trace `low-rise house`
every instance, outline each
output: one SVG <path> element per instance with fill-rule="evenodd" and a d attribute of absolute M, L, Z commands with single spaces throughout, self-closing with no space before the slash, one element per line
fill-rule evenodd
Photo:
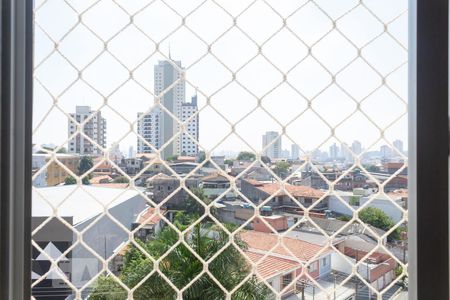
<path fill-rule="evenodd" d="M 165 200 L 168 199 L 163 205 L 169 209 L 177 209 L 182 208 L 188 196 L 187 192 L 184 190 L 180 190 L 175 193 L 174 192 L 180 185 L 180 179 L 161 173 L 147 179 L 146 182 L 147 192 L 150 198 L 156 203 L 160 203 Z M 198 179 L 194 178 L 188 178 L 185 182 L 186 187 L 189 189 L 197 188 L 199 185 Z"/>
<path fill-rule="evenodd" d="M 296 186 L 289 184 L 284 185 L 286 192 L 281 190 L 282 187 L 280 183 L 276 182 L 270 183 L 265 183 L 253 180 L 242 179 L 241 182 L 241 192 L 250 200 L 255 203 L 260 203 L 268 198 L 272 195 L 276 195 L 264 205 L 277 209 L 295 210 L 301 208 L 291 199 L 294 198 L 304 206 L 308 207 L 317 201 L 321 200 L 320 204 L 316 204 L 312 210 L 314 212 L 326 210 L 328 207 L 327 198 L 322 199 L 325 194 L 324 192 L 307 186 Z"/>
<path fill-rule="evenodd" d="M 398 264 L 395 259 L 388 254 L 380 250 L 376 250 L 369 257 L 359 264 L 357 269 L 359 274 L 373 286 L 376 290 L 380 291 L 392 282 L 396 278 L 395 274 L 395 270 Z M 359 261 L 363 258 L 372 250 L 374 246 L 358 236 L 351 236 L 340 243 L 338 247 L 341 254 L 333 253 L 332 260 L 332 269 L 348 274 L 352 274 L 352 265 Z M 346 256 L 346 260 L 342 256 L 342 254 Z M 349 260 L 351 264 L 348 263 Z"/>
<path fill-rule="evenodd" d="M 332 250 L 326 246 L 321 245 L 295 238 L 287 237 L 282 238 L 284 246 L 278 245 L 278 236 L 274 234 L 255 231 L 244 231 L 238 235 L 248 246 L 245 252 L 253 263 L 257 264 L 257 272 L 262 277 L 278 292 L 282 291 L 283 297 L 292 294 L 297 291 L 302 280 L 307 279 L 302 275 L 302 264 L 308 264 L 308 269 L 304 270 L 313 278 L 316 279 L 326 275 L 331 272 L 331 256 Z M 269 252 L 271 253 L 264 259 L 260 259 Z"/>
<path fill-rule="evenodd" d="M 213 213 L 214 215 L 220 222 L 238 225 L 242 225 L 243 224 L 254 216 L 254 211 L 253 207 L 246 202 L 238 199 L 230 201 L 219 201 L 214 204 L 215 209 Z M 251 223 L 247 225 L 247 228 L 252 228 Z"/>
<path fill-rule="evenodd" d="M 188 174 L 197 167 L 198 167 L 199 164 L 194 162 L 179 162 L 177 163 L 173 163 L 169 165 L 170 167 L 175 173 L 180 174 Z"/>
<path fill-rule="evenodd" d="M 216 173 L 216 174 L 209 175 L 201 178 L 201 182 L 200 186 L 203 190 L 205 195 L 210 199 L 214 199 L 221 195 L 230 188 L 230 181 L 224 176 Z M 234 191 L 229 191 L 224 198 L 227 199 L 232 199 L 236 198 Z"/>
<path fill-rule="evenodd" d="M 225 156 L 211 156 L 211 160 L 216 164 L 217 164 L 219 168 L 224 169 L 225 169 Z"/>
<path fill-rule="evenodd" d="M 69 174 L 60 164 L 64 165 L 66 167 L 71 171 L 76 174 L 78 166 L 80 159 L 79 155 L 73 154 L 58 153 L 54 154 L 59 163 L 55 161 L 51 162 L 48 166 L 44 168 L 45 165 L 52 159 L 52 155 L 48 154 L 41 154 L 37 153 L 32 155 L 32 166 L 33 174 L 37 174 L 35 179 L 33 181 L 33 186 L 38 187 L 56 186 L 64 182 L 66 178 Z"/>
<path fill-rule="evenodd" d="M 155 235 L 159 233 L 163 228 L 166 225 L 161 216 L 165 214 L 167 210 L 160 210 L 160 214 L 155 214 L 155 209 L 149 206 L 138 215 L 135 222 L 133 223 L 132 228 L 133 230 L 139 227 L 138 232 L 137 230 L 136 236 L 144 242 L 146 242 L 155 237 Z"/>
<path fill-rule="evenodd" d="M 138 173 L 143 167 L 143 160 L 139 158 L 123 158 L 121 162 L 120 168 L 125 171 L 128 175 L 134 175 Z"/>
<path fill-rule="evenodd" d="M 262 167 L 252 167 L 250 171 L 243 176 L 243 178 L 248 179 L 257 180 L 255 181 L 269 182 L 273 180 L 273 176 L 272 175 L 266 168 Z"/>
<path fill-rule="evenodd" d="M 334 182 L 338 179 L 340 180 L 335 183 L 334 188 L 335 190 L 350 191 L 356 188 L 362 188 L 367 186 L 367 177 L 362 173 L 358 170 L 354 170 L 346 174 L 342 177 L 343 172 L 339 170 L 328 170 L 324 169 L 326 170 L 320 172 L 320 174 L 313 170 L 306 170 L 301 172 L 301 179 L 292 184 L 299 185 L 309 186 L 317 189 L 321 189 L 328 190 L 329 186 L 327 182 L 323 177 L 324 177 L 330 182 Z"/>

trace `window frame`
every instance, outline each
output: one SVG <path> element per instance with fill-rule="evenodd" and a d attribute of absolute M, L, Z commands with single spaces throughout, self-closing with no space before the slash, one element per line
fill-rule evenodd
<path fill-rule="evenodd" d="M 1 196 L 0 209 L 0 299 L 9 300 L 31 299 L 31 210 L 32 120 L 32 81 L 33 63 L 32 58 L 33 20 L 32 15 L 33 1 L 28 0 L 5 0 L 0 3 L 1 11 L 0 29 L 1 45 L 1 73 L 0 134 L 0 192 Z"/>
<path fill-rule="evenodd" d="M 449 299 L 449 275 L 448 170 L 449 121 L 448 110 L 448 0 L 409 0 L 409 83 L 409 96 L 409 250 L 409 299 Z M 1 82 L 0 125 L 1 157 L 0 186 L 1 199 L 0 206 L 0 298 L 10 300 L 31 299 L 31 195 L 32 111 L 32 61 L 33 27 L 32 20 L 33 0 L 3 0 L 1 4 Z"/>
<path fill-rule="evenodd" d="M 447 0 L 409 0 L 409 81 L 409 88 L 409 100 L 408 191 L 408 206 L 409 220 L 408 225 L 409 283 L 409 299 L 449 299 L 449 195 L 448 191 L 449 179 L 449 131 L 448 96 L 449 30 L 448 26 L 449 6 Z"/>

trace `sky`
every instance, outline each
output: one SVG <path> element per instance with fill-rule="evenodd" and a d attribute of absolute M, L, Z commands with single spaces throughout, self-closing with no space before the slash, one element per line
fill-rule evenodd
<path fill-rule="evenodd" d="M 73 112 L 76 105 L 87 105 L 100 110 L 107 121 L 107 145 L 120 141 L 120 149 L 127 153 L 130 146 L 136 147 L 136 135 L 129 133 L 131 122 L 135 121 L 137 112 L 146 111 L 153 105 L 153 66 L 170 55 L 172 59 L 181 61 L 186 70 L 186 101 L 198 90 L 200 127 L 200 145 L 216 153 L 246 150 L 261 150 L 262 135 L 267 131 L 285 131 L 282 141 L 284 148 L 289 149 L 293 142 L 306 151 L 319 147 L 327 151 L 330 144 L 358 140 L 369 150 L 377 150 L 386 141 L 376 142 L 382 132 L 389 143 L 401 138 L 407 148 L 407 13 L 407 1 L 370 0 L 352 9 L 359 1 L 347 0 L 286 1 L 208 0 L 166 0 L 167 5 L 160 1 L 126 0 L 49 0 L 36 2 L 35 26 L 34 143 L 64 144 L 67 139 L 67 113 Z M 235 123 L 235 134 L 228 135 L 232 129 L 229 123 Z M 242 31 L 233 27 L 233 17 Z M 190 30 L 182 26 L 183 18 Z M 224 12 L 217 4 L 222 5 L 229 13 Z M 327 15 L 335 21 L 336 30 Z M 352 114 L 358 107 L 362 110 Z M 377 124 L 368 121 L 367 116 Z"/>

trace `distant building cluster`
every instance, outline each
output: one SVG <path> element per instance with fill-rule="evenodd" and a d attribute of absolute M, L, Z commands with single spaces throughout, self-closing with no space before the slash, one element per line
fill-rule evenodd
<path fill-rule="evenodd" d="M 199 123 L 197 99 L 196 95 L 192 97 L 191 102 L 185 102 L 185 83 L 180 71 L 183 69 L 180 61 L 175 61 L 177 68 L 173 66 L 171 62 L 167 61 L 160 61 L 154 68 L 154 91 L 157 96 L 162 95 L 159 101 L 164 108 L 156 107 L 150 112 L 138 112 L 138 134 L 143 137 L 144 141 L 138 137 L 137 145 L 138 153 L 153 153 L 155 149 L 160 149 L 164 144 L 165 146 L 161 156 L 165 158 L 176 155 L 182 155 L 195 156 L 198 152 L 198 148 L 197 144 L 199 136 Z M 184 130 L 179 137 L 175 138 L 172 142 L 168 143 L 180 130 L 180 126 L 175 118 L 186 124 Z M 153 148 L 148 145 L 151 144 Z"/>

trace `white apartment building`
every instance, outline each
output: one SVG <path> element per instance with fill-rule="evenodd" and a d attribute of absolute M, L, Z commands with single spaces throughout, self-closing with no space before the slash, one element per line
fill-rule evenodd
<path fill-rule="evenodd" d="M 334 144 L 329 147 L 329 155 L 330 159 L 337 159 L 339 156 L 340 155 L 339 148 L 336 144 L 335 142 Z"/>
<path fill-rule="evenodd" d="M 106 149 L 106 120 L 101 115 L 100 111 L 96 112 L 91 110 L 90 106 L 76 106 L 76 112 L 69 114 L 80 124 L 90 117 L 92 118 L 84 124 L 83 133 L 102 147 Z M 78 135 L 68 141 L 68 153 L 75 153 L 83 155 L 86 154 L 101 154 L 101 150 L 94 144 L 82 135 Z M 68 135 L 69 137 L 77 131 L 77 124 L 69 119 L 68 122 Z"/>
<path fill-rule="evenodd" d="M 291 158 L 294 160 L 296 160 L 300 158 L 300 147 L 296 144 L 292 144 L 291 147 Z"/>
<path fill-rule="evenodd" d="M 150 113 L 144 115 L 144 113 L 138 113 L 138 118 L 141 118 L 138 123 L 138 132 L 142 138 L 157 149 L 159 149 L 179 131 L 180 127 L 177 121 L 169 114 L 172 114 L 181 121 L 185 121 L 198 111 L 196 96 L 189 104 L 185 100 L 185 81 L 181 79 L 178 83 L 174 84 L 177 80 L 181 78 L 181 71 L 183 68 L 180 61 L 173 62 L 179 69 L 175 68 L 169 61 L 160 61 L 154 68 L 154 91 L 157 96 L 163 94 L 161 98 L 161 103 L 167 111 L 160 108 L 156 108 Z M 162 153 L 163 158 L 175 155 L 190 155 L 195 156 L 198 152 L 198 146 L 185 134 L 180 134 L 182 135 L 165 147 Z M 189 123 L 186 129 L 198 142 L 199 123 L 197 115 Z M 150 153 L 154 150 L 147 145 L 140 139 L 138 139 L 137 146 L 138 153 Z"/>
<path fill-rule="evenodd" d="M 342 143 L 341 146 L 341 153 L 342 159 L 343 157 L 346 162 L 352 162 L 353 160 L 353 156 L 350 150 L 350 147 L 346 144 L 348 143 Z"/>
<path fill-rule="evenodd" d="M 162 139 L 161 138 L 161 114 L 160 109 L 154 109 L 151 113 L 147 114 L 142 113 L 138 113 L 138 134 L 142 137 L 137 139 L 137 153 L 152 153 L 153 149 L 144 142 L 142 138 L 147 142 L 152 145 L 158 150 L 161 146 Z"/>
<path fill-rule="evenodd" d="M 356 140 L 354 141 L 353 142 L 351 148 L 353 153 L 356 155 L 359 155 L 362 151 L 362 146 L 361 142 L 360 142 Z"/>
<path fill-rule="evenodd" d="M 186 133 L 182 133 L 179 145 L 180 145 L 180 149 L 179 154 L 189 156 L 196 156 L 198 153 L 198 145 L 194 141 L 194 140 L 198 142 L 199 138 L 199 115 L 195 115 L 198 111 L 197 100 L 197 96 L 193 96 L 190 103 L 182 103 L 180 119 L 183 122 L 189 121 L 186 126 L 186 132 L 192 137 L 189 137 Z"/>
<path fill-rule="evenodd" d="M 393 143 L 394 148 L 395 148 L 401 153 L 405 152 L 404 151 L 403 146 L 403 141 L 397 139 L 397 141 L 396 139 Z"/>
<path fill-rule="evenodd" d="M 279 138 L 279 132 L 270 131 L 265 133 L 262 137 L 262 142 L 263 150 L 267 145 L 268 147 L 263 151 L 263 155 L 264 155 L 272 159 L 280 158 L 282 149 L 281 148 L 281 138 Z M 273 142 L 274 143 L 269 146 L 268 145 Z"/>

